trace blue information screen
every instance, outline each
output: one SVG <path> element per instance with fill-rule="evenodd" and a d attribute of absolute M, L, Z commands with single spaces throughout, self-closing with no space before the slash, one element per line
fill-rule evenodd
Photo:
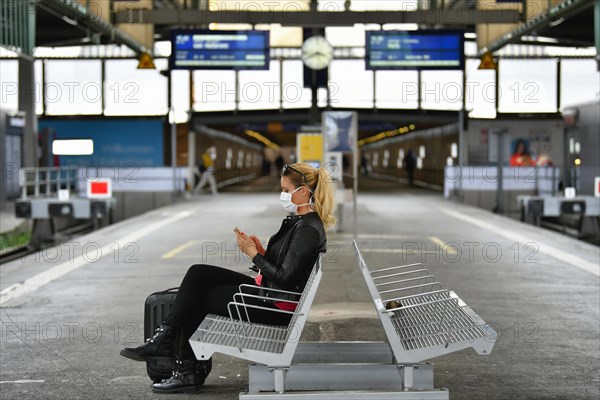
<path fill-rule="evenodd" d="M 172 52 L 170 62 L 170 69 L 226 69 L 230 70 L 255 69 L 269 70 L 269 31 L 221 31 L 199 30 L 172 30 L 171 35 Z"/>
<path fill-rule="evenodd" d="M 367 31 L 366 42 L 366 68 L 371 70 L 404 69 L 422 70 L 427 69 L 464 69 L 464 32 L 460 31 L 438 30 L 421 30 L 419 31 Z"/>

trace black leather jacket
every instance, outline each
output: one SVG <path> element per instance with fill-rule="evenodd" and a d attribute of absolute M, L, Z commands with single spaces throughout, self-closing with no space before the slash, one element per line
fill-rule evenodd
<path fill-rule="evenodd" d="M 261 286 L 265 288 L 271 288 L 299 292 L 303 291 L 315 263 L 320 253 L 326 251 L 326 236 L 323 224 L 316 212 L 312 212 L 302 215 L 287 216 L 283 221 L 281 227 L 277 233 L 271 237 L 264 255 L 258 254 L 251 260 L 260 270 L 263 277 Z M 299 296 L 260 289 L 259 295 L 273 298 L 278 301 L 293 300 L 297 301 Z"/>

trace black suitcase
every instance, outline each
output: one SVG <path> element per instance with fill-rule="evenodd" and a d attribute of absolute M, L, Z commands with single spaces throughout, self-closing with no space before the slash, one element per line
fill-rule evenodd
<path fill-rule="evenodd" d="M 162 291 L 153 293 L 148 296 L 145 302 L 144 315 L 144 338 L 151 338 L 154 334 L 155 329 L 159 326 L 169 313 L 175 301 L 177 294 L 178 288 L 173 288 Z M 170 377 L 175 365 L 175 358 L 168 360 L 155 360 L 147 362 L 147 372 L 149 377 L 155 382 L 159 382 Z"/>

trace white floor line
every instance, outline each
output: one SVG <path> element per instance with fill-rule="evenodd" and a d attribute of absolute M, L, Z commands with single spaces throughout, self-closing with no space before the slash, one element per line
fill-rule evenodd
<path fill-rule="evenodd" d="M 0 384 L 7 383 L 25 384 L 28 383 L 43 383 L 46 381 L 44 380 L 16 380 L 14 381 L 0 381 Z"/>
<path fill-rule="evenodd" d="M 12 285 L 0 292 L 0 305 L 1 305 L 13 299 L 34 291 L 39 288 L 56 279 L 89 263 L 82 254 L 72 260 L 65 262 L 29 278 L 17 286 Z M 114 248 L 114 244 L 118 243 L 120 249 L 165 226 L 180 219 L 190 216 L 191 212 L 187 211 L 183 211 L 163 220 L 156 222 L 125 236 L 113 241 L 99 250 L 100 256 L 96 261 L 105 256 L 113 254 Z"/>
<path fill-rule="evenodd" d="M 600 265 L 588 261 L 574 255 L 555 248 L 550 245 L 524 236 L 510 230 L 504 229 L 492 224 L 485 222 L 479 220 L 461 213 L 443 208 L 435 207 L 445 214 L 469 223 L 517 242 L 524 243 L 535 242 L 539 247 L 539 251 L 571 265 L 600 277 Z"/>

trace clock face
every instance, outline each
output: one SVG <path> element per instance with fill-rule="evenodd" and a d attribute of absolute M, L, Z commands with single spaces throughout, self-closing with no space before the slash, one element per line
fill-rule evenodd
<path fill-rule="evenodd" d="M 313 36 L 304 41 L 302 48 L 302 60 L 307 67 L 316 70 L 320 70 L 326 68 L 333 58 L 333 48 L 325 38 L 321 36 Z"/>

